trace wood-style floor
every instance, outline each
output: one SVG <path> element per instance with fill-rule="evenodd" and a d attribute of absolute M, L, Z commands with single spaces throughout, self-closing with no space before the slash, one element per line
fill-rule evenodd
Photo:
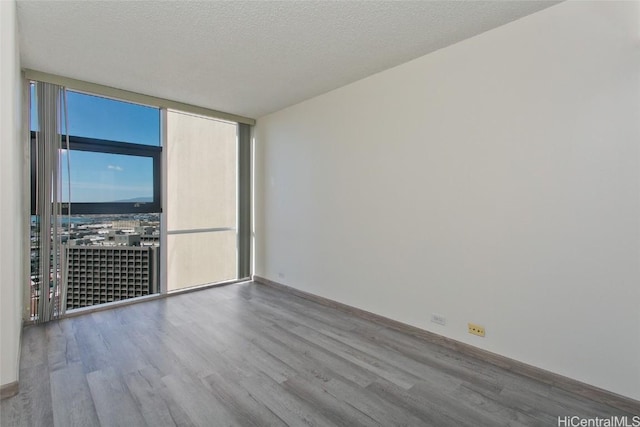
<path fill-rule="evenodd" d="M 247 283 L 189 293 L 25 328 L 23 337 L 19 395 L 1 402 L 1 427 L 20 426 L 230 426 L 308 425 L 315 426 L 479 426 L 558 425 L 557 416 L 605 417 L 629 414 L 512 373 L 380 325 L 263 285 Z"/>

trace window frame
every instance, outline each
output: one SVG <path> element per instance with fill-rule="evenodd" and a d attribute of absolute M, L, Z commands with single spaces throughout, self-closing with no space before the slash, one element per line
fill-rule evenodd
<path fill-rule="evenodd" d="M 66 134 L 62 138 L 61 149 L 68 149 L 72 152 L 79 151 L 151 158 L 153 163 L 153 200 L 149 202 L 60 202 L 62 215 L 106 214 L 162 213 L 161 192 L 161 168 L 162 146 L 156 146 L 77 136 L 69 136 L 68 147 Z M 35 143 L 38 131 L 31 131 L 31 214 L 35 216 L 36 200 L 36 191 L 37 173 L 35 150 Z"/>

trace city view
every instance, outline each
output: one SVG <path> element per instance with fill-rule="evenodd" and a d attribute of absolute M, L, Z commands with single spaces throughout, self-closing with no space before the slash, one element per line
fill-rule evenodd
<path fill-rule="evenodd" d="M 157 172 L 160 149 L 160 109 L 72 91 L 65 91 L 65 114 L 68 119 L 59 124 L 59 134 L 71 136 L 57 150 L 59 173 L 56 184 L 57 189 L 48 194 L 37 190 L 44 187 L 44 181 L 38 181 L 38 176 L 48 176 L 52 173 L 44 168 L 44 163 L 33 164 L 31 233 L 30 252 L 30 310 L 32 319 L 42 321 L 69 310 L 157 293 L 160 234 L 159 213 L 134 213 L 140 204 L 148 204 L 146 210 L 159 209 L 157 197 Z M 45 108 L 38 108 L 39 103 L 44 103 L 44 92 L 39 93 L 35 84 L 31 84 L 31 122 L 33 159 L 45 159 L 41 115 Z M 57 211 L 59 204 L 50 213 L 46 204 L 56 190 L 61 202 L 87 214 L 68 216 Z M 100 214 L 109 203 L 114 214 Z"/>
<path fill-rule="evenodd" d="M 56 275 L 62 286 L 62 291 L 66 296 L 66 309 L 72 309 L 156 293 L 157 289 L 158 248 L 160 243 L 160 233 L 159 214 L 80 215 L 61 217 L 57 236 L 49 236 L 54 248 L 59 244 L 56 252 L 62 261 Z M 37 316 L 38 310 L 37 306 L 40 294 L 40 265 L 38 253 L 41 239 L 38 233 L 37 216 L 31 217 L 31 317 Z"/>

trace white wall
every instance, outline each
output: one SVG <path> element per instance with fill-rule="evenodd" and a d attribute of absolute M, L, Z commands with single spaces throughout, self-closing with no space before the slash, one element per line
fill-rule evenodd
<path fill-rule="evenodd" d="M 567 2 L 258 120 L 256 135 L 256 274 L 307 291 L 414 325 L 521 361 L 637 399 L 640 395 L 640 52 L 639 2 Z M 486 339 L 469 335 L 466 330 L 468 320 L 486 326 Z M 448 324 L 443 327 L 430 322 L 431 312 L 446 316 Z"/>
<path fill-rule="evenodd" d="M 0 385 L 7 385 L 17 381 L 18 375 L 21 316 L 21 306 L 23 263 L 23 231 L 24 217 L 22 200 L 23 164 L 23 151 L 20 144 L 21 116 L 21 89 L 20 66 L 17 43 L 16 9 L 14 1 L 0 1 L 0 136 L 1 153 L 0 158 L 0 184 L 1 188 L 0 217 Z"/>

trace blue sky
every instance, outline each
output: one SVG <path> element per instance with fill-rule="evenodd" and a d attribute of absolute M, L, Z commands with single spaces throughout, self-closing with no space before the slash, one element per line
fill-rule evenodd
<path fill-rule="evenodd" d="M 127 200 L 137 198 L 151 198 L 153 191 L 151 158 L 76 151 L 70 152 L 71 170 L 71 188 L 72 202 L 101 202 Z M 68 91 L 67 96 L 67 104 L 70 135 L 96 138 L 156 146 L 160 146 L 160 118 L 159 109 Z M 63 153 L 63 200 L 68 200 L 68 188 L 66 168 L 66 153 Z M 31 128 L 37 129 L 37 119 L 32 101 Z"/>

